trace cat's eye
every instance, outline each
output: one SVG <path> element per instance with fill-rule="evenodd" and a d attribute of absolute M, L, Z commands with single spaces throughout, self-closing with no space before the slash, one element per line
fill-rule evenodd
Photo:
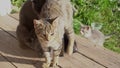
<path fill-rule="evenodd" d="M 51 33 L 51 36 L 55 34 L 53 33 Z"/>
<path fill-rule="evenodd" d="M 42 35 L 46 37 L 46 34 L 44 34 Z"/>

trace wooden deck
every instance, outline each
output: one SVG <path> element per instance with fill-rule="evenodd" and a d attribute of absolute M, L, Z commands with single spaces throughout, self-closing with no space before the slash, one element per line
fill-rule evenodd
<path fill-rule="evenodd" d="M 27 50 L 22 49 L 18 46 L 18 42 L 16 38 L 16 33 L 15 33 L 19 18 L 18 19 L 18 14 L 14 14 L 12 15 L 8 15 L 0 17 L 0 68 L 42 68 L 41 66 L 44 61 L 44 58 L 39 58 L 36 52 L 27 49 Z M 64 68 L 120 68 L 120 55 L 109 50 L 105 48 L 101 47 L 94 47 L 94 44 L 89 41 L 86 39 L 79 36 L 76 36 L 77 44 L 79 49 L 79 53 L 76 53 L 71 56 L 65 55 L 64 57 L 60 57 L 60 65 Z"/>

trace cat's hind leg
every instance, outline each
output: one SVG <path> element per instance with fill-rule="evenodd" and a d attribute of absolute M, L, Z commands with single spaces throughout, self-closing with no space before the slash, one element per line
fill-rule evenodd
<path fill-rule="evenodd" d="M 72 28 L 73 27 L 69 28 L 71 27 L 67 28 L 66 27 L 66 31 L 68 38 L 69 42 L 68 43 L 67 52 L 69 55 L 73 54 L 74 40 L 75 42 L 74 37 L 74 32 Z"/>

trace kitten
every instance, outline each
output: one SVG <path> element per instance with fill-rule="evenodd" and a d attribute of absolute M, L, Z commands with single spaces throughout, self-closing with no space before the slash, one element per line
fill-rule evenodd
<path fill-rule="evenodd" d="M 42 54 L 41 50 L 42 52 L 42 50 L 39 43 L 34 30 L 33 19 L 38 19 L 39 18 L 38 13 L 39 12 L 41 12 L 41 9 L 43 5 L 45 2 L 45 0 L 34 0 L 30 1 L 32 0 L 27 0 L 22 7 L 20 11 L 19 17 L 20 21 L 19 19 L 19 25 L 17 27 L 16 33 L 17 37 L 20 47 L 25 48 L 25 49 L 29 47 L 32 49 L 33 49 L 39 52 L 39 54 L 43 55 Z"/>
<path fill-rule="evenodd" d="M 34 19 L 34 24 L 35 32 L 40 43 L 45 55 L 46 61 L 47 62 L 43 64 L 43 67 L 45 68 L 49 68 L 51 63 L 51 57 L 50 52 L 49 50 L 53 49 L 53 67 L 56 67 L 58 65 L 58 61 L 59 55 L 61 51 L 64 35 L 65 31 L 67 34 L 69 39 L 68 46 L 68 51 L 67 51 L 70 56 L 73 52 L 74 38 L 74 34 L 72 22 L 73 18 L 72 16 L 73 14 L 72 6 L 69 0 L 47 0 L 43 7 L 42 8 L 39 18 L 41 19 L 38 20 Z"/>
<path fill-rule="evenodd" d="M 53 51 L 53 63 L 54 65 L 52 66 L 56 66 L 56 64 L 58 60 L 59 55 L 61 51 L 62 45 L 62 39 L 61 38 L 63 38 L 63 35 L 60 35 L 59 31 L 57 27 L 58 26 L 57 21 L 59 19 L 54 19 L 53 21 L 52 18 L 50 22 L 49 20 L 43 18 L 43 19 L 38 20 L 34 20 L 34 26 L 36 34 L 43 50 L 45 55 L 46 61 L 47 61 L 46 64 L 44 64 L 43 68 L 48 68 L 50 66 L 51 62 L 52 59 L 50 53 L 52 49 Z M 60 38 L 58 37 L 59 35 L 60 37 Z"/>
<path fill-rule="evenodd" d="M 86 38 L 92 42 L 96 45 L 103 46 L 103 45 L 105 41 L 105 39 L 108 39 L 104 37 L 106 36 L 103 34 L 103 33 L 96 29 L 92 29 L 91 27 L 86 25 L 82 25 L 80 31 L 81 34 Z"/>

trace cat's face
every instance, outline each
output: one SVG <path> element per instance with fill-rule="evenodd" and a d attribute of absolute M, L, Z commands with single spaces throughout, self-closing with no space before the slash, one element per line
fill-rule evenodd
<path fill-rule="evenodd" d="M 91 27 L 86 25 L 82 26 L 81 25 L 80 33 L 85 36 L 86 35 L 90 34 L 91 32 Z"/>
<path fill-rule="evenodd" d="M 58 21 L 57 23 L 58 18 L 54 18 L 56 19 L 46 19 L 34 20 L 34 26 L 37 37 L 42 40 L 49 41 L 55 37 L 57 28 L 57 25 Z"/>

